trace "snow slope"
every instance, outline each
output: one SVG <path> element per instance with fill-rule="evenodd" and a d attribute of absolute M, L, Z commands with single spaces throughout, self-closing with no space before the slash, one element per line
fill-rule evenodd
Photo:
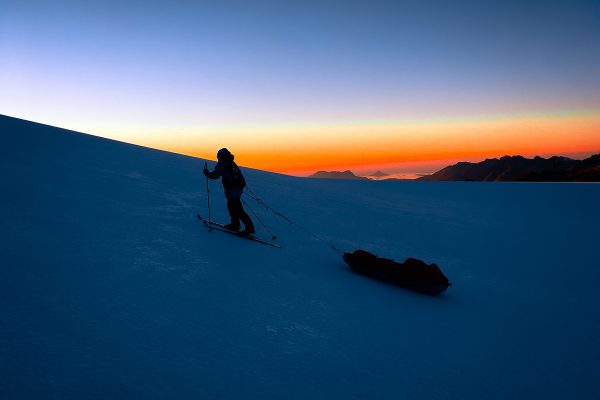
<path fill-rule="evenodd" d="M 530 399 L 597 399 L 600 374 L 600 310 L 598 246 L 600 234 L 600 184 L 564 184 L 340 181 L 297 178 L 245 169 L 250 188 L 275 208 L 344 250 L 365 249 L 398 260 L 411 256 L 438 263 L 454 285 L 441 297 L 428 297 L 353 274 L 334 251 L 255 205 L 255 210 L 276 230 L 285 249 L 276 249 L 218 232 L 208 233 L 194 215 L 206 211 L 205 182 L 201 172 L 204 161 L 0 116 L 0 134 L 2 139 L 0 217 L 0 388 L 2 399 L 384 399 Z M 227 218 L 219 183 L 211 183 L 214 214 L 219 221 Z"/>

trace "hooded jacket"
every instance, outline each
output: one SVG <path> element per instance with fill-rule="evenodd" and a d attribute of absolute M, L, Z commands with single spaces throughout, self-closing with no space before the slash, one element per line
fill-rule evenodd
<path fill-rule="evenodd" d="M 210 179 L 217 180 L 220 176 L 225 193 L 226 199 L 240 198 L 243 192 L 243 188 L 245 185 L 245 180 L 238 166 L 234 161 L 234 156 L 227 151 L 226 153 L 219 151 L 218 156 L 218 162 L 214 170 L 207 173 L 206 176 Z"/>

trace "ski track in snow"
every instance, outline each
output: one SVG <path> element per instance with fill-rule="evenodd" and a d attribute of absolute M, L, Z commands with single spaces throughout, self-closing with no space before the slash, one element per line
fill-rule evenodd
<path fill-rule="evenodd" d="M 205 161 L 0 117 L 0 131 L 3 141 L 2 162 L 0 305 L 0 386 L 2 399 L 188 398 L 253 399 L 451 399 L 596 399 L 597 392 L 600 326 L 598 253 L 600 184 L 566 184 L 338 181 L 294 178 L 244 168 L 251 189 L 268 204 L 336 246 L 348 251 L 362 248 L 398 261 L 413 256 L 439 265 L 453 284 L 443 296 L 428 297 L 353 274 L 334 252 L 306 234 L 273 216 L 246 196 L 246 200 L 277 233 L 282 250 L 216 232 L 209 233 L 194 214 L 206 214 L 205 180 L 201 172 Z M 227 214 L 220 184 L 212 182 L 213 219 L 226 222 Z M 256 222 L 259 237 L 270 237 Z"/>

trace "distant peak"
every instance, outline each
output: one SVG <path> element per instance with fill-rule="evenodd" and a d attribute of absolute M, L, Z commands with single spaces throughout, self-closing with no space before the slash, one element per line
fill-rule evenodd
<path fill-rule="evenodd" d="M 335 179 L 359 180 L 365 180 L 369 178 L 357 176 L 350 170 L 345 171 L 319 171 L 309 176 L 309 178 Z"/>
<path fill-rule="evenodd" d="M 379 177 L 389 176 L 389 174 L 384 172 L 380 170 L 377 170 L 377 171 L 370 175 L 368 176 Z"/>

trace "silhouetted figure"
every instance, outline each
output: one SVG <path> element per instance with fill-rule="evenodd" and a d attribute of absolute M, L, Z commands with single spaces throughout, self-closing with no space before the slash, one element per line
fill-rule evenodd
<path fill-rule="evenodd" d="M 239 233 L 245 235 L 253 234 L 255 231 L 252 220 L 242 207 L 241 196 L 246 185 L 245 179 L 240 169 L 234 161 L 234 155 L 230 153 L 228 149 L 223 148 L 218 151 L 217 156 L 218 162 L 213 171 L 208 171 L 206 165 L 203 171 L 204 175 L 211 179 L 215 180 L 221 178 L 224 189 L 225 196 L 227 200 L 227 206 L 231 220 L 230 224 L 226 224 L 226 228 L 238 231 L 240 230 L 240 219 L 244 225 L 244 230 Z"/>

